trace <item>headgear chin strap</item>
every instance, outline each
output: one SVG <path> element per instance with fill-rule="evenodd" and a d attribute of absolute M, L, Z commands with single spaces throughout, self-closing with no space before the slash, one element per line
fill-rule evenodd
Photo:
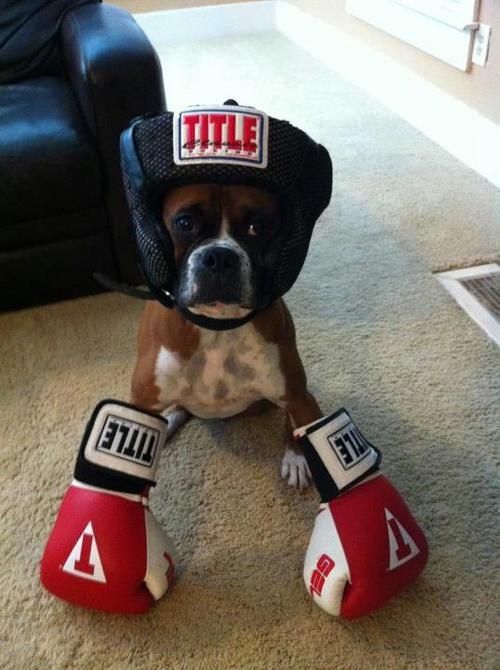
<path fill-rule="evenodd" d="M 208 329 L 218 331 L 232 330 L 241 326 L 253 319 L 263 308 L 253 310 L 243 317 L 233 318 L 215 318 L 195 313 L 184 307 L 177 305 L 173 296 L 166 291 L 155 289 L 144 289 L 130 286 L 115 281 L 101 273 L 94 273 L 93 275 L 97 282 L 109 290 L 116 291 L 128 296 L 144 300 L 157 300 L 164 306 L 170 309 L 176 307 L 185 318 L 197 326 Z"/>
<path fill-rule="evenodd" d="M 183 316 L 194 324 L 207 329 L 219 331 L 231 330 L 241 326 L 253 319 L 260 310 L 253 310 L 243 317 L 233 318 L 214 318 L 199 314 L 196 314 L 185 308 L 180 307 L 179 309 Z"/>
<path fill-rule="evenodd" d="M 148 299 L 156 299 L 164 306 L 170 308 L 176 307 L 179 311 L 187 320 L 200 327 L 216 331 L 232 330 L 241 326 L 253 319 L 258 312 L 263 311 L 260 309 L 254 309 L 244 316 L 235 318 L 216 318 L 192 312 L 191 310 L 176 303 L 174 296 L 169 292 L 163 289 L 158 289 L 149 285 Z"/>
<path fill-rule="evenodd" d="M 271 268 L 272 285 L 269 289 L 269 304 L 289 290 L 299 274 L 305 260 L 314 224 L 330 201 L 332 185 L 332 167 L 328 151 L 302 131 L 286 121 L 275 119 L 253 108 L 239 106 L 231 100 L 226 105 L 192 107 L 177 113 L 167 112 L 157 116 L 136 118 L 122 134 L 120 143 L 122 172 L 143 274 L 152 296 L 169 308 L 174 307 L 173 290 L 176 277 L 176 267 L 173 243 L 161 217 L 162 201 L 167 191 L 178 186 L 198 183 L 228 185 L 245 185 L 263 188 L 276 194 L 283 204 L 289 233 L 277 254 L 275 267 Z M 178 306 L 186 318 L 202 327 L 217 330 L 236 328 L 254 317 L 259 309 L 240 319 L 218 319 L 198 315 Z"/>

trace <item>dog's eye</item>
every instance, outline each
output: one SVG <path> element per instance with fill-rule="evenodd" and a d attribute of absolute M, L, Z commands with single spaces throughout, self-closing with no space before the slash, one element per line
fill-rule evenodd
<path fill-rule="evenodd" d="M 174 223 L 176 227 L 180 232 L 185 233 L 192 233 L 196 228 L 196 221 L 192 216 L 188 215 L 181 215 L 175 219 Z"/>
<path fill-rule="evenodd" d="M 255 237 L 260 235 L 263 231 L 264 227 L 264 221 L 260 218 L 256 217 L 251 220 L 248 226 L 247 232 L 249 236 Z"/>

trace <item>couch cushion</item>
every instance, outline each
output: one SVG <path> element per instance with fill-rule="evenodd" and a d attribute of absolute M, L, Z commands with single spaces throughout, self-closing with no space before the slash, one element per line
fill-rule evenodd
<path fill-rule="evenodd" d="M 109 228 L 106 206 L 101 205 L 38 220 L 34 219 L 26 222 L 17 222 L 11 225 L 0 225 L 0 252 L 20 250 L 33 246 L 56 241 L 78 238 L 96 234 Z"/>
<path fill-rule="evenodd" d="M 33 219 L 38 220 L 66 212 L 76 211 L 96 204 L 102 197 L 102 179 L 98 156 L 70 88 L 62 77 L 41 77 L 21 82 L 0 86 L 0 226 Z"/>
<path fill-rule="evenodd" d="M 0 252 L 0 311 L 20 308 L 100 292 L 104 290 L 93 278 L 93 272 L 101 272 L 115 279 L 116 273 L 109 230 L 104 230 L 97 234 L 76 239 L 63 240 L 12 252 Z"/>

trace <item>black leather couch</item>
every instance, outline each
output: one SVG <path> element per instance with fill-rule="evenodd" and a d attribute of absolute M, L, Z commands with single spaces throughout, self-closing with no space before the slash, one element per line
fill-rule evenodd
<path fill-rule="evenodd" d="M 161 69 L 156 53 L 143 32 L 129 13 L 109 5 L 85 4 L 66 13 L 58 31 L 59 70 L 55 72 L 53 63 L 35 76 L 0 85 L 0 310 L 12 309 L 94 293 L 104 290 L 93 279 L 93 272 L 102 272 L 117 280 L 133 284 L 139 281 L 135 250 L 119 168 L 119 135 L 132 118 L 147 113 L 159 113 L 165 109 Z"/>

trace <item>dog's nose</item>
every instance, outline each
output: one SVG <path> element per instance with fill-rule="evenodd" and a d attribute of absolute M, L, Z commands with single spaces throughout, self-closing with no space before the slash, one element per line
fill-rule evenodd
<path fill-rule="evenodd" d="M 213 246 L 205 249 L 201 256 L 201 263 L 205 268 L 214 274 L 221 276 L 234 269 L 238 266 L 239 258 L 237 254 L 232 250 L 226 247 L 218 246 Z"/>

